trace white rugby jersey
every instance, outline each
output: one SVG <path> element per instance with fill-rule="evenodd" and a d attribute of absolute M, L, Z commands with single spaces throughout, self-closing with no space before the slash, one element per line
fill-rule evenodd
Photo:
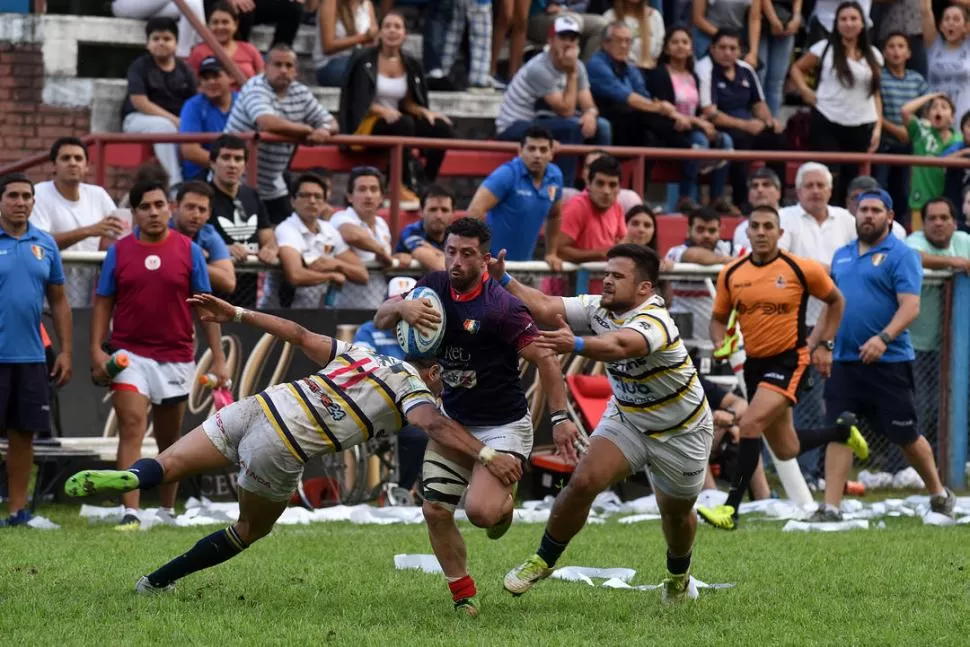
<path fill-rule="evenodd" d="M 334 340 L 331 361 L 317 372 L 299 380 L 272 386 L 255 396 L 270 422 L 293 455 L 303 462 L 316 455 L 339 452 L 374 437 L 398 433 L 406 424 L 406 414 L 415 406 L 427 404 L 437 407 L 437 401 L 413 366 L 396 359 L 376 354 L 367 349 Z"/>
<path fill-rule="evenodd" d="M 656 295 L 630 311 L 617 315 L 600 306 L 599 294 L 563 298 L 568 324 L 579 334 L 590 332 L 597 335 L 609 333 L 624 328 L 632 329 L 642 335 L 648 343 L 648 355 L 607 363 L 607 374 L 614 394 L 604 416 L 618 415 L 634 428 L 662 440 L 677 432 L 693 431 L 706 425 L 710 429 L 711 414 L 701 383 L 676 326 L 664 306 L 663 299 Z"/>

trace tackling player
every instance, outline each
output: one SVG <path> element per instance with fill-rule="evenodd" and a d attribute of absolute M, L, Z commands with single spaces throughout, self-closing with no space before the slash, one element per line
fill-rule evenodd
<path fill-rule="evenodd" d="M 570 540 L 583 528 L 595 496 L 618 481 L 646 467 L 657 496 L 667 548 L 667 575 L 662 593 L 667 602 L 697 597 L 697 589 L 690 584 L 691 556 L 697 521 L 692 507 L 704 483 L 713 435 L 712 415 L 692 361 L 662 298 L 655 294 L 660 262 L 656 252 L 644 245 L 618 244 L 607 252 L 608 259 L 602 296 L 552 297 L 525 286 L 504 273 L 504 249 L 488 271 L 529 307 L 539 323 L 556 329 L 542 333 L 538 345 L 558 353 L 574 352 L 606 363 L 613 396 L 589 441 L 589 446 L 565 488 L 558 494 L 537 553 L 505 575 L 504 587 L 518 596 L 549 575 Z M 553 432 L 557 447 L 568 458 L 574 459 L 578 431 L 556 427 Z M 594 335 L 576 338 L 573 331 Z"/>
<path fill-rule="evenodd" d="M 154 459 L 141 459 L 126 471 L 82 471 L 68 479 L 64 490 L 71 496 L 151 489 L 198 473 L 218 470 L 238 462 L 239 521 L 202 539 L 188 551 L 137 582 L 135 591 L 148 594 L 173 591 L 175 580 L 230 559 L 267 534 L 284 511 L 301 478 L 304 464 L 317 455 L 341 452 L 374 437 L 395 433 L 408 423 L 422 427 L 434 441 L 472 462 L 477 459 L 496 481 L 508 487 L 521 476 L 521 464 L 514 457 L 496 453 L 437 410 L 435 396 L 441 391 L 440 368 L 433 360 L 400 361 L 312 332 L 293 322 L 232 305 L 207 293 L 188 299 L 199 311 L 202 322 L 243 322 L 302 349 L 309 358 L 324 368 L 304 379 L 268 387 L 265 391 L 225 407 Z"/>
<path fill-rule="evenodd" d="M 705 521 L 717 528 L 731 530 L 737 528 L 737 511 L 762 454 L 762 437 L 766 438 L 777 459 L 786 460 L 830 442 L 844 442 L 863 461 L 868 455 L 868 445 L 856 427 L 856 417 L 848 412 L 841 414 L 834 427 L 795 430 L 792 412 L 810 361 L 822 376 L 827 378 L 831 372 L 833 340 L 844 310 L 844 298 L 820 264 L 813 260 L 794 256 L 779 249 L 778 242 L 783 232 L 778 211 L 770 206 L 758 206 L 750 214 L 748 234 L 752 249 L 750 254 L 724 267 L 719 275 L 711 325 L 711 336 L 716 349 L 723 345 L 731 312 L 736 310 L 745 345 L 744 377 L 750 404 L 739 420 L 740 434 L 738 462 L 726 504 L 711 508 L 699 507 L 698 512 Z M 814 296 L 829 305 L 813 331 L 811 345 L 807 338 L 805 316 L 809 296 Z"/>
<path fill-rule="evenodd" d="M 534 343 L 540 334 L 527 308 L 488 276 L 490 232 L 486 224 L 474 218 L 459 218 L 447 228 L 444 248 L 447 271 L 429 273 L 417 283 L 435 290 L 445 307 L 446 333 L 438 352 L 445 387 L 443 397 L 444 411 L 490 448 L 527 460 L 533 446 L 533 424 L 520 379 L 519 357 L 536 365 L 543 390 L 548 398 L 554 430 L 575 435 L 579 432 L 567 417 L 565 387 L 558 357 Z M 493 540 L 503 536 L 512 522 L 514 495 L 512 484 L 503 484 L 469 458 L 446 448 L 432 439 L 425 452 L 422 477 L 423 510 L 433 550 L 448 580 L 455 607 L 474 617 L 478 612 L 475 583 L 468 573 L 465 543 L 454 521 L 454 512 L 467 488 L 464 508 L 470 522 L 486 529 Z M 402 319 L 416 326 L 433 329 L 441 320 L 437 312 L 425 299 L 406 301 L 399 297 L 386 300 L 373 320 L 378 328 L 390 328 Z"/>

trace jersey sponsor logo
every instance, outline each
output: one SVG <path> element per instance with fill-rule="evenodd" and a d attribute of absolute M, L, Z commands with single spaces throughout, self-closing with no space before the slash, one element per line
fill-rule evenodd
<path fill-rule="evenodd" d="M 647 385 L 640 383 L 624 381 L 617 381 L 617 385 L 624 394 L 648 396 L 652 398 L 654 394 L 651 391 Z"/>
<path fill-rule="evenodd" d="M 602 315 L 596 312 L 593 317 L 593 321 L 597 324 L 603 327 L 608 329 L 612 327 L 612 323 L 608 319 Z"/>
<path fill-rule="evenodd" d="M 786 303 L 756 302 L 750 305 L 742 303 L 739 303 L 736 308 L 739 315 L 744 315 L 748 313 L 754 313 L 760 310 L 767 315 L 786 315 L 791 313 L 793 305 Z"/>
<path fill-rule="evenodd" d="M 153 254 L 146 256 L 144 262 L 145 268 L 150 271 L 154 271 L 158 270 L 161 266 L 161 260 L 159 256 Z"/>
<path fill-rule="evenodd" d="M 442 354 L 442 358 L 449 362 L 462 363 L 467 363 L 471 361 L 472 357 L 471 353 L 466 349 L 459 346 L 447 346 Z"/>
<path fill-rule="evenodd" d="M 783 276 L 779 275 L 776 280 L 775 283 L 775 287 L 778 288 L 784 288 L 786 284 L 786 283 Z"/>
<path fill-rule="evenodd" d="M 442 381 L 448 386 L 452 388 L 463 388 L 470 389 L 477 387 L 477 375 L 476 371 L 470 370 L 459 370 L 447 369 L 442 372 Z"/>
<path fill-rule="evenodd" d="M 470 319 L 466 319 L 463 323 L 463 329 L 470 334 L 476 334 L 480 328 L 480 322 L 476 320 Z"/>
<path fill-rule="evenodd" d="M 886 254 L 882 253 L 877 253 L 872 255 L 872 266 L 877 267 L 883 263 L 886 258 Z"/>
<path fill-rule="evenodd" d="M 347 415 L 343 408 L 327 395 L 319 385 L 312 380 L 307 379 L 303 382 L 318 398 L 324 408 L 334 421 L 342 421 Z"/>
<path fill-rule="evenodd" d="M 37 260 L 43 260 L 45 253 L 44 249 L 38 245 L 31 245 L 31 250 L 33 254 Z"/>
<path fill-rule="evenodd" d="M 763 375 L 765 379 L 781 380 L 785 380 L 786 376 L 782 374 L 775 372 L 770 372 Z"/>

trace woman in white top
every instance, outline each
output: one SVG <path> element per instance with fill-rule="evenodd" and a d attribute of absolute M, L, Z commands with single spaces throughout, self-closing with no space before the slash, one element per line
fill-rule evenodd
<path fill-rule="evenodd" d="M 341 87 L 345 79 L 350 58 L 358 47 L 375 45 L 378 33 L 378 27 L 374 8 L 370 0 L 324 0 L 318 14 L 318 22 L 313 58 L 318 83 L 325 87 Z"/>
<path fill-rule="evenodd" d="M 949 96 L 956 107 L 955 120 L 959 121 L 970 109 L 970 35 L 968 35 L 968 8 L 956 3 L 945 8 L 938 29 L 935 20 L 931 0 L 921 0 L 921 9 L 924 43 L 927 50 L 928 73 L 927 80 L 931 92 L 942 92 Z"/>
<path fill-rule="evenodd" d="M 828 40 L 818 41 L 792 67 L 790 76 L 806 104 L 813 107 L 811 121 L 811 139 L 814 150 L 862 153 L 875 151 L 880 142 L 882 109 L 880 91 L 881 70 L 883 58 L 880 52 L 870 44 L 862 7 L 855 0 L 841 3 L 836 11 L 835 28 Z M 837 178 L 833 191 L 833 204 L 845 204 L 848 182 L 858 174 L 857 165 L 841 165 L 828 163 L 829 167 Z M 818 70 L 818 82 L 816 90 L 810 89 L 805 76 Z"/>
<path fill-rule="evenodd" d="M 609 23 L 621 21 L 632 30 L 633 40 L 628 61 L 631 64 L 640 68 L 649 69 L 653 68 L 661 54 L 665 33 L 663 15 L 644 0 L 615 0 L 614 7 L 606 11 L 603 16 Z"/>

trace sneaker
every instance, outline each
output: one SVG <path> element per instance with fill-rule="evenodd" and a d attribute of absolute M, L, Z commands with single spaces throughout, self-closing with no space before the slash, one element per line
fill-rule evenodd
<path fill-rule="evenodd" d="M 138 530 L 140 527 L 140 519 L 136 514 L 127 513 L 122 518 L 117 526 L 115 526 L 115 530 L 125 532 Z"/>
<path fill-rule="evenodd" d="M 693 579 L 688 571 L 687 573 L 676 575 L 668 573 L 668 575 L 663 582 L 661 592 L 662 598 L 662 602 L 666 604 L 673 604 L 682 602 L 688 600 L 693 600 L 698 598 L 699 592 Z"/>
<path fill-rule="evenodd" d="M 491 539 L 496 540 L 504 536 L 512 524 L 514 516 L 514 503 L 518 487 L 518 483 L 514 483 L 511 495 L 513 503 L 513 509 L 508 515 L 508 516 L 497 524 L 487 529 L 486 533 L 488 538 Z"/>
<path fill-rule="evenodd" d="M 952 491 L 947 487 L 943 494 L 931 496 L 930 501 L 930 505 L 931 511 L 951 517 L 953 517 L 956 500 Z"/>
<path fill-rule="evenodd" d="M 498 77 L 494 75 L 489 75 L 488 80 L 488 85 L 495 90 L 499 91 L 503 91 L 507 89 L 508 83 Z"/>
<path fill-rule="evenodd" d="M 73 497 L 87 496 L 104 492 L 117 492 L 124 493 L 139 489 L 139 480 L 136 474 L 128 471 L 112 470 L 85 470 L 75 474 L 66 481 L 64 490 L 67 495 Z"/>
<path fill-rule="evenodd" d="M 548 577 L 553 571 L 538 554 L 532 556 L 525 562 L 507 573 L 504 579 L 504 588 L 515 596 L 520 596 L 530 589 L 533 585 Z"/>
<path fill-rule="evenodd" d="M 472 597 L 470 598 L 464 598 L 454 602 L 454 607 L 456 612 L 460 612 L 469 617 L 477 617 L 479 614 L 479 603 L 477 597 Z"/>
<path fill-rule="evenodd" d="M 473 94 L 493 94 L 496 90 L 492 85 L 488 84 L 474 84 L 468 86 L 467 91 Z"/>
<path fill-rule="evenodd" d="M 420 198 L 412 190 L 406 187 L 402 186 L 400 192 L 400 196 L 399 209 L 406 211 L 414 211 L 420 209 Z"/>
<path fill-rule="evenodd" d="M 815 523 L 834 523 L 843 521 L 843 517 L 841 511 L 837 509 L 829 507 L 822 503 L 817 509 L 807 520 L 808 522 Z"/>
<path fill-rule="evenodd" d="M 856 415 L 847 411 L 842 413 L 836 421 L 836 425 L 842 427 L 848 427 L 849 431 L 849 436 L 845 443 L 853 452 L 860 461 L 866 461 L 869 455 L 869 448 L 867 443 L 858 428 L 858 421 Z"/>
<path fill-rule="evenodd" d="M 142 576 L 137 582 L 135 586 L 135 592 L 142 595 L 156 595 L 175 592 L 175 583 L 171 583 L 163 587 L 157 587 L 150 582 L 147 576 Z"/>
<path fill-rule="evenodd" d="M 724 505 L 721 505 L 710 508 L 700 506 L 696 510 L 703 520 L 713 527 L 724 530 L 736 530 L 738 525 L 738 518 L 737 513 L 732 506 Z"/>
<path fill-rule="evenodd" d="M 17 512 L 8 516 L 5 520 L 0 520 L 0 527 L 15 527 L 19 526 L 28 527 L 28 522 L 32 519 L 32 515 L 28 509 L 22 509 Z"/>

